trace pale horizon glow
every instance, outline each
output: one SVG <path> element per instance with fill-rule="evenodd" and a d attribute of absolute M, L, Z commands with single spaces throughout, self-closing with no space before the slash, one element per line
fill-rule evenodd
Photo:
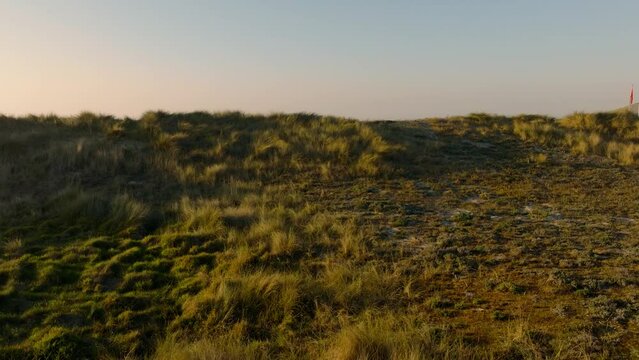
<path fill-rule="evenodd" d="M 381 1 L 239 0 L 218 1 L 84 0 L 56 1 L 0 0 L 0 115 L 48 114 L 71 115 L 85 111 L 137 118 L 148 109 L 174 112 L 239 110 L 250 113 L 308 112 L 366 119 L 409 119 L 483 112 L 505 114 L 537 113 L 559 116 L 576 111 L 606 111 L 627 105 L 631 83 L 639 84 L 639 46 L 634 42 L 639 29 L 639 1 L 626 0 L 539 0 Z"/>

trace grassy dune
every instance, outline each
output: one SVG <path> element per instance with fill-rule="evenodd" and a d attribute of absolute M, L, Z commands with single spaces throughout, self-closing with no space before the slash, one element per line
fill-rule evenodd
<path fill-rule="evenodd" d="M 525 359 L 630 358 L 639 356 L 639 118 L 629 113 L 577 114 L 561 119 L 534 116 L 502 117 L 475 113 L 466 117 L 399 122 L 366 122 L 304 114 L 247 115 L 240 113 L 176 113 L 150 112 L 138 119 L 119 119 L 87 113 L 71 118 L 48 116 L 0 119 L 0 358 L 15 359 L 298 359 Z"/>

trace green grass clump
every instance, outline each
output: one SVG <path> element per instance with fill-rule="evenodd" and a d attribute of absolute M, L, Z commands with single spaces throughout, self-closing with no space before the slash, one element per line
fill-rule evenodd
<path fill-rule="evenodd" d="M 61 328 L 53 328 L 41 339 L 34 346 L 37 358 L 60 360 L 71 359 L 93 359 L 97 357 L 97 350 L 93 342 L 85 339 L 75 334 L 68 332 Z"/>
<path fill-rule="evenodd" d="M 247 323 L 246 337 L 261 339 L 269 336 L 275 330 L 280 330 L 284 329 L 294 322 L 295 309 L 298 305 L 299 299 L 299 280 L 295 275 L 257 273 L 240 277 L 223 279 L 184 302 L 182 306 L 182 316 L 177 323 L 186 323 L 210 329 L 222 328 L 235 323 Z"/>

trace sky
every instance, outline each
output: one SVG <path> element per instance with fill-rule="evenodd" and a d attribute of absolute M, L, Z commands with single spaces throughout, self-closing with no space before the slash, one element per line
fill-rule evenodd
<path fill-rule="evenodd" d="M 294 0 L 233 0 L 219 1 L 173 0 L 0 0 L 0 113 L 9 115 L 44 114 L 74 115 L 82 111 L 137 117 L 149 109 L 174 112 L 239 110 L 251 113 L 308 112 L 368 119 L 409 119 L 483 112 L 505 114 L 535 113 L 559 116 L 576 111 L 598 111 L 619 108 L 627 103 L 632 82 L 639 84 L 639 0 L 421 0 Z"/>

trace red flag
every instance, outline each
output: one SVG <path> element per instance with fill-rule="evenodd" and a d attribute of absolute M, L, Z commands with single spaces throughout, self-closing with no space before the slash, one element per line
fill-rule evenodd
<path fill-rule="evenodd" d="M 631 106 L 634 102 L 634 86 L 632 86 L 630 96 L 630 104 Z"/>

